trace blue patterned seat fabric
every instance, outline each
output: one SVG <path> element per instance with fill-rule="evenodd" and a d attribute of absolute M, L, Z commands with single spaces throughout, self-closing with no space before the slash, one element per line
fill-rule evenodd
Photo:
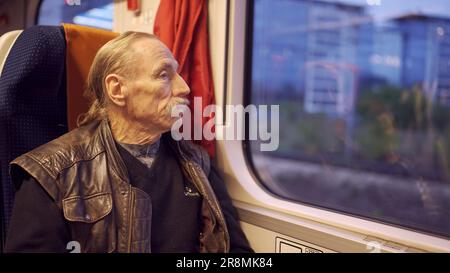
<path fill-rule="evenodd" d="M 9 162 L 18 156 L 39 146 L 67 132 L 65 59 L 66 49 L 64 31 L 62 27 L 56 26 L 34 26 L 23 31 L 14 44 L 6 60 L 3 72 L 0 81 L 0 163 L 1 192 L 2 240 L 9 223 L 14 197 L 15 190 L 9 175 Z"/>

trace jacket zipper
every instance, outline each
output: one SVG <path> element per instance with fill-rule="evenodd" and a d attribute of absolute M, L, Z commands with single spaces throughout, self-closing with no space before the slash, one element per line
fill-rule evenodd
<path fill-rule="evenodd" d="M 197 180 L 197 184 L 198 184 L 203 195 L 207 200 L 207 201 L 210 205 L 218 217 L 218 219 L 224 227 L 224 231 L 226 239 L 225 246 L 225 252 L 229 252 L 230 244 L 229 239 L 229 235 L 228 231 L 223 214 L 219 211 L 219 206 L 215 197 L 213 202 L 207 193 L 206 195 L 206 189 L 205 189 L 203 184 L 198 176 L 197 172 L 203 172 L 203 170 L 197 171 L 194 170 L 196 169 L 200 169 L 200 167 L 188 161 L 181 150 L 179 146 L 178 145 L 179 152 L 180 150 L 180 155 L 185 163 L 186 164 L 188 165 L 187 171 L 191 176 L 192 178 Z"/>
<path fill-rule="evenodd" d="M 132 230 L 132 229 L 133 211 L 134 197 L 134 193 L 132 189 L 132 188 L 131 184 L 129 187 L 130 191 L 130 195 L 129 210 L 129 216 L 128 231 L 129 229 L 128 238 L 128 251 L 126 252 L 130 253 L 131 251 Z"/>
<path fill-rule="evenodd" d="M 220 207 L 217 202 L 216 198 L 212 199 L 208 195 L 204 185 L 203 184 L 197 173 L 198 172 L 200 171 L 196 165 L 189 163 L 188 162 L 190 172 L 192 177 L 197 180 L 198 183 L 201 189 L 200 189 L 203 193 L 203 195 L 211 205 L 210 205 L 218 217 L 218 219 L 224 227 L 224 231 L 226 236 L 226 242 L 225 251 L 228 252 L 229 250 L 229 236 L 223 214 L 220 212 L 218 208 Z"/>

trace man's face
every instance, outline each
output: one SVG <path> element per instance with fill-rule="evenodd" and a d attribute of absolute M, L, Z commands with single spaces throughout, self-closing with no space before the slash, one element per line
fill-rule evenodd
<path fill-rule="evenodd" d="M 125 81 L 126 95 L 126 113 L 127 117 L 130 121 L 137 122 L 142 126 L 152 129 L 164 131 L 168 131 L 177 118 L 171 117 L 171 112 L 173 107 L 180 104 L 188 104 L 187 96 L 190 91 L 189 87 L 177 72 L 178 64 L 167 47 L 161 41 L 154 39 L 144 39 L 137 41 L 133 45 L 137 55 L 137 59 L 134 78 Z"/>

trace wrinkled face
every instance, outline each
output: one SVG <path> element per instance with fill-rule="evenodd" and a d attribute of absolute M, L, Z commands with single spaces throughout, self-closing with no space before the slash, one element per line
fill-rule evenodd
<path fill-rule="evenodd" d="M 164 131 L 168 131 L 177 118 L 171 118 L 171 112 L 173 107 L 180 104 L 188 104 L 187 96 L 190 91 L 189 87 L 177 72 L 178 64 L 167 47 L 163 43 L 156 39 L 144 39 L 137 41 L 133 45 L 137 55 L 136 72 L 132 80 L 127 80 L 125 85 L 127 95 L 125 109 L 127 117 L 130 121 L 135 121 L 146 127 Z"/>

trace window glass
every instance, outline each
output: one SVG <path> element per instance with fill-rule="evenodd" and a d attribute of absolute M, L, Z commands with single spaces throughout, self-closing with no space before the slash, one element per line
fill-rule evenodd
<path fill-rule="evenodd" d="M 251 61 L 250 96 L 248 103 L 259 105 L 280 105 L 280 140 L 278 149 L 270 152 L 261 151 L 258 142 L 249 142 L 250 159 L 257 175 L 265 186 L 274 193 L 290 200 L 446 237 L 450 235 L 450 2 L 446 0 L 337 0 L 323 1 L 301 0 L 254 0 L 251 8 L 253 26 L 250 57 Z"/>
<path fill-rule="evenodd" d="M 59 25 L 62 23 L 68 23 L 94 27 L 108 30 L 112 30 L 113 24 L 113 0 L 43 0 L 40 6 L 38 18 L 38 25 Z"/>

